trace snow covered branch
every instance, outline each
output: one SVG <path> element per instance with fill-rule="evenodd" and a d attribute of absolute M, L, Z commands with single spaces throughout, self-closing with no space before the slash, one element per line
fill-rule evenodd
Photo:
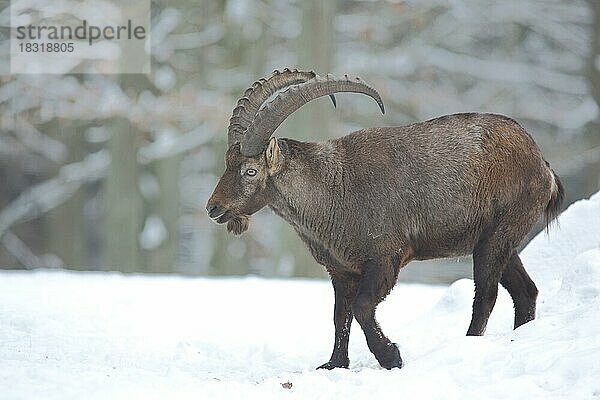
<path fill-rule="evenodd" d="M 104 150 L 99 152 L 88 155 L 83 161 L 69 164 L 62 167 L 56 177 L 41 183 L 25 191 L 11 203 L 0 211 L 0 237 L 2 237 L 11 226 L 26 219 L 34 218 L 60 205 L 75 193 L 83 183 L 95 181 L 103 177 L 110 162 L 110 155 Z"/>
<path fill-rule="evenodd" d="M 551 70 L 535 65 L 497 60 L 485 60 L 464 54 L 457 53 L 438 47 L 424 45 L 418 47 L 417 53 L 425 62 L 423 63 L 450 72 L 467 74 L 479 79 L 517 83 L 532 83 L 545 88 L 566 93 L 580 95 L 589 93 L 586 81 L 583 77 L 563 73 Z"/>
<path fill-rule="evenodd" d="M 213 133 L 204 124 L 187 133 L 179 135 L 171 134 L 164 134 L 155 141 L 139 149 L 137 157 L 140 164 L 148 164 L 156 160 L 166 158 L 189 151 L 196 149 L 210 140 Z"/>
<path fill-rule="evenodd" d="M 40 266 L 44 266 L 48 268 L 57 268 L 64 267 L 64 264 L 62 260 L 54 254 L 43 254 L 39 256 L 35 254 L 29 246 L 15 234 L 11 230 L 7 230 L 0 239 L 0 242 L 4 247 L 10 253 L 27 269 L 39 268 Z"/>
<path fill-rule="evenodd" d="M 73 163 L 63 166 L 55 177 L 28 189 L 10 204 L 0 211 L 0 238 L 4 235 L 11 226 L 21 221 L 39 216 L 61 204 L 74 194 L 82 184 L 96 181 L 104 177 L 110 162 L 110 155 L 106 149 L 87 156 L 83 161 Z M 185 134 L 169 137 L 159 140 L 141 148 L 138 152 L 138 161 L 142 164 L 147 164 L 157 160 L 169 157 L 196 149 L 207 142 L 212 136 L 207 127 L 203 125 Z"/>
<path fill-rule="evenodd" d="M 54 162 L 59 163 L 63 161 L 67 155 L 67 147 L 62 143 L 44 134 L 38 130 L 24 118 L 17 117 L 14 126 L 15 134 L 26 147 Z"/>

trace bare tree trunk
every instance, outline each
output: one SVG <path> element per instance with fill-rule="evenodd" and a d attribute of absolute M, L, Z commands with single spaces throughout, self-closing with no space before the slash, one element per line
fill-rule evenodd
<path fill-rule="evenodd" d="M 163 223 L 166 230 L 166 237 L 156 248 L 146 251 L 146 263 L 147 271 L 152 272 L 161 272 L 166 273 L 173 272 L 177 272 L 177 266 L 179 251 L 179 233 L 180 199 L 179 176 L 181 156 L 175 156 L 169 158 L 158 160 L 155 164 L 154 169 L 156 178 L 158 181 L 160 189 L 159 198 L 155 200 L 151 207 L 152 214 L 158 216 Z"/>
<path fill-rule="evenodd" d="M 140 133 L 131 124 L 128 120 L 119 117 L 112 125 L 112 134 L 108 145 L 111 155 L 111 162 L 105 182 L 105 208 L 104 267 L 110 269 L 115 269 L 125 272 L 133 272 L 139 269 L 141 263 L 140 250 L 138 243 L 138 236 L 141 229 L 143 218 L 143 206 L 141 196 L 138 189 L 138 179 L 137 152 Z"/>
<path fill-rule="evenodd" d="M 334 30 L 333 21 L 336 9 L 336 1 L 305 0 L 301 3 L 302 11 L 302 31 L 298 41 L 298 67 L 302 69 L 313 70 L 318 74 L 323 76 L 330 72 L 333 64 L 334 48 Z M 281 130 L 288 136 L 305 140 L 316 141 L 326 139 L 331 135 L 333 118 L 331 105 L 328 98 L 322 98 L 306 104 L 301 110 L 291 116 Z M 305 277 L 319 277 L 326 276 L 323 268 L 317 264 L 291 227 L 286 224 L 282 227 L 280 263 L 283 258 L 292 256 L 294 261 L 294 275 Z"/>
<path fill-rule="evenodd" d="M 85 193 L 81 188 L 61 205 L 49 211 L 47 216 L 48 226 L 48 251 L 58 257 L 66 267 L 76 269 L 84 269 L 87 265 L 86 239 L 84 225 L 84 215 Z M 80 161 L 86 153 L 85 148 L 85 141 L 82 130 L 72 121 L 54 120 L 49 127 L 48 133 L 67 146 L 68 154 L 65 164 Z"/>

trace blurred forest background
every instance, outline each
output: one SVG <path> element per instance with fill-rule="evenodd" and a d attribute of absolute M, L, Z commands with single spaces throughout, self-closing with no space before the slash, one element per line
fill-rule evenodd
<path fill-rule="evenodd" d="M 275 135 L 315 141 L 339 136 L 361 127 L 405 124 L 453 112 L 482 111 L 501 113 L 514 117 L 529 131 L 567 187 L 567 203 L 588 196 L 600 188 L 600 2 L 596 0 L 435 0 L 413 1 L 389 0 L 168 0 L 152 2 L 152 73 L 148 75 L 10 75 L 6 72 L 0 76 L 0 268 L 64 267 L 74 269 L 200 275 L 258 274 L 264 276 L 325 276 L 291 229 L 266 209 L 252 218 L 249 232 L 239 238 L 228 234 L 223 226 L 214 225 L 205 214 L 204 205 L 222 171 L 228 121 L 237 97 L 255 80 L 283 67 L 299 67 L 325 73 L 358 75 L 380 91 L 388 112 L 382 117 L 368 98 L 339 94 L 337 110 L 323 98 L 302 108 L 277 130 Z M 449 260 L 410 267 L 401 279 L 441 283 L 469 273 L 468 260 Z M 10 43 L 8 1 L 2 2 L 0 13 L 0 46 L 5 64 Z M 68 8 L 68 0 L 57 4 Z"/>

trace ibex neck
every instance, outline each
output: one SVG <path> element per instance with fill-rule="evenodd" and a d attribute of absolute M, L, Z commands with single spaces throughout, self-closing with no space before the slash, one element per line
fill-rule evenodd
<path fill-rule="evenodd" d="M 282 171 L 271 180 L 275 193 L 273 201 L 270 205 L 275 212 L 294 227 L 300 233 L 318 237 L 327 236 L 332 227 L 330 222 L 334 219 L 333 213 L 343 193 L 345 173 L 339 152 L 331 142 L 313 143 L 285 139 L 285 147 L 284 151 L 285 165 Z"/>

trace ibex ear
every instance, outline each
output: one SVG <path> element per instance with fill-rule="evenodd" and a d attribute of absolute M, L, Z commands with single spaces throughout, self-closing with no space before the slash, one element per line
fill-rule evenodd
<path fill-rule="evenodd" d="M 268 145 L 265 153 L 268 170 L 269 176 L 275 173 L 279 170 L 281 159 L 281 151 L 276 138 L 272 137 Z"/>

